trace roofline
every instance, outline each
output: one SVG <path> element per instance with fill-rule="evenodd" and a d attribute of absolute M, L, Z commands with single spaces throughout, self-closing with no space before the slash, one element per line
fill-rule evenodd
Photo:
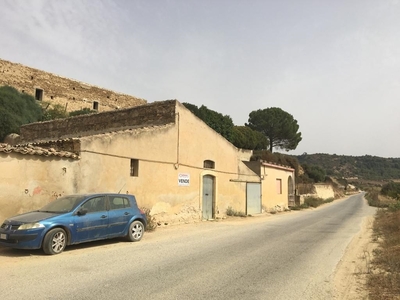
<path fill-rule="evenodd" d="M 269 163 L 264 161 L 260 161 L 261 165 L 268 167 L 284 170 L 292 172 L 296 171 L 295 170 L 295 169 L 290 167 L 276 164 L 272 163 Z"/>

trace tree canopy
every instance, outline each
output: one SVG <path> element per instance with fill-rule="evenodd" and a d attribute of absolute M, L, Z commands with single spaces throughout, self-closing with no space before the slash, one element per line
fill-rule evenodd
<path fill-rule="evenodd" d="M 42 110 L 40 105 L 36 103 L 36 100 L 30 95 L 18 92 L 15 88 L 7 86 L 2 86 L 0 89 L 0 141 L 3 141 L 8 134 L 15 133 L 19 133 L 20 126 L 32 122 L 40 121 L 42 117 Z"/>
<path fill-rule="evenodd" d="M 234 126 L 233 131 L 233 138 L 232 142 L 236 147 L 244 149 L 255 150 L 262 150 L 268 148 L 268 140 L 261 132 L 255 131 L 250 128 L 246 126 Z"/>
<path fill-rule="evenodd" d="M 189 109 L 192 113 L 202 120 L 210 127 L 227 139 L 228 141 L 232 142 L 233 138 L 233 129 L 234 125 L 232 120 L 230 116 L 226 115 L 222 115 L 222 114 L 215 111 L 209 109 L 203 105 L 199 108 L 195 105 L 188 103 L 182 103 L 185 107 Z"/>
<path fill-rule="evenodd" d="M 269 149 L 272 153 L 273 148 L 279 148 L 287 151 L 296 149 L 297 145 L 302 139 L 301 132 L 298 132 L 299 126 L 293 116 L 279 108 L 275 107 L 263 109 L 252 111 L 249 115 L 248 123 L 245 125 L 252 129 L 260 132 L 268 138 L 269 142 Z"/>

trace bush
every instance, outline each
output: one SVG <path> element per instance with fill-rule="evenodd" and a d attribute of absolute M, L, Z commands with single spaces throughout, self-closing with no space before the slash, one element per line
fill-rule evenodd
<path fill-rule="evenodd" d="M 228 207 L 226 211 L 226 214 L 229 216 L 233 216 L 246 217 L 246 214 L 243 212 L 237 211 L 232 208 L 233 207 Z"/>
<path fill-rule="evenodd" d="M 323 199 L 315 197 L 306 197 L 304 203 L 310 207 L 314 207 L 315 208 L 319 206 L 324 203 L 323 200 Z"/>
<path fill-rule="evenodd" d="M 67 114 L 66 108 L 59 104 L 55 104 L 51 106 L 49 103 L 43 102 L 42 106 L 43 105 L 47 105 L 46 106 L 44 110 L 42 119 L 43 121 L 47 121 L 51 120 L 67 118 L 68 116 L 68 112 Z"/>
<path fill-rule="evenodd" d="M 157 227 L 157 223 L 155 217 L 153 217 L 150 213 L 150 209 L 146 208 L 141 208 L 141 210 L 145 213 L 147 220 L 146 232 L 147 231 L 154 231 Z"/>
<path fill-rule="evenodd" d="M 290 207 L 290 210 L 300 210 L 304 209 L 309 208 L 309 205 L 305 203 L 302 204 L 297 206 L 294 206 Z"/>
<path fill-rule="evenodd" d="M 389 182 L 382 187 L 381 192 L 382 195 L 390 197 L 397 200 L 400 200 L 400 183 L 390 182 Z"/>
<path fill-rule="evenodd" d="M 73 111 L 72 110 L 69 114 L 70 117 L 82 115 L 96 113 L 98 112 L 96 110 L 92 110 L 89 108 L 84 108 L 79 110 Z"/>
<path fill-rule="evenodd" d="M 385 208 L 389 206 L 388 205 L 384 203 L 383 204 L 379 198 L 379 192 L 375 190 L 371 190 L 366 193 L 365 197 L 367 200 L 369 205 L 375 207 L 381 208 Z"/>
<path fill-rule="evenodd" d="M 400 209 L 400 201 L 395 202 L 397 203 L 389 204 L 388 209 L 388 210 L 392 212 L 399 211 Z"/>

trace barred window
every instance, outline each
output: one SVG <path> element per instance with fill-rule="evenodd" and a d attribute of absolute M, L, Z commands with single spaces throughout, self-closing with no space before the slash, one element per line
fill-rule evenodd
<path fill-rule="evenodd" d="M 204 168 L 211 169 L 215 169 L 215 162 L 211 160 L 204 160 L 203 165 Z"/>
<path fill-rule="evenodd" d="M 138 177 L 139 167 L 139 160 L 137 159 L 131 159 L 130 162 L 130 176 L 134 177 Z"/>

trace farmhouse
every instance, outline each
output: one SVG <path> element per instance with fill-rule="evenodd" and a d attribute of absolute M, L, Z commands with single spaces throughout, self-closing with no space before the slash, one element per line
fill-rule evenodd
<path fill-rule="evenodd" d="M 19 145 L 0 144 L 0 208 L 0 220 L 18 213 L 38 208 L 55 198 L 65 194 L 99 192 L 115 192 L 135 194 L 141 207 L 149 208 L 153 216 L 161 223 L 184 223 L 225 217 L 228 208 L 247 214 L 255 214 L 270 210 L 283 209 L 294 203 L 294 169 L 261 161 L 251 161 L 252 151 L 237 148 L 213 130 L 176 100 L 167 100 L 117 110 L 113 110 L 52 121 L 22 125 Z"/>

